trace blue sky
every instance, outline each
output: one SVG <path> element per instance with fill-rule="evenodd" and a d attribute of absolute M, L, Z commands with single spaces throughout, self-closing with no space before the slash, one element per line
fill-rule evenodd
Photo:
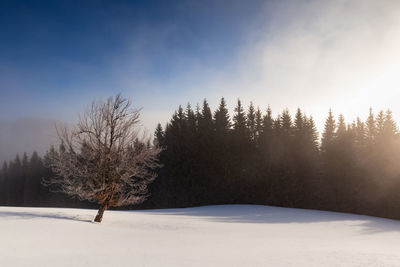
<path fill-rule="evenodd" d="M 201 72 L 208 70 L 228 68 L 236 57 L 237 52 L 246 42 L 246 28 L 253 17 L 257 15 L 262 2 L 252 0 L 250 6 L 236 1 L 193 1 L 5 1 L 0 10 L 0 87 L 3 96 L 0 101 L 0 117 L 7 118 L 28 116 L 61 116 L 68 119 L 71 106 L 78 108 L 89 99 L 96 97 L 105 97 L 121 91 L 132 98 L 137 98 L 140 106 L 147 104 L 147 97 L 156 94 L 178 95 L 184 90 L 183 86 L 171 86 L 172 81 L 187 75 L 188 71 L 194 68 L 201 68 Z M 191 83 L 199 83 L 194 76 Z M 161 85 L 171 85 L 165 88 Z"/>
<path fill-rule="evenodd" d="M 320 131 L 330 107 L 336 114 L 343 113 L 349 123 L 359 115 L 364 120 L 370 106 L 376 111 L 391 108 L 396 119 L 400 117 L 400 15 L 400 0 L 270 0 L 134 1 L 18 1 L 4 0 L 0 4 L 0 159 L 9 159 L 17 153 L 38 151 L 43 153 L 55 140 L 54 121 L 74 122 L 78 114 L 94 99 L 107 97 L 120 92 L 131 99 L 136 107 L 142 107 L 142 124 L 151 134 L 158 122 L 165 124 L 178 105 L 190 102 L 194 106 L 206 97 L 215 108 L 221 96 L 225 97 L 231 111 L 238 97 L 247 105 L 251 100 L 264 111 L 269 104 L 276 115 L 286 107 L 293 113 L 299 107 L 313 116 Z"/>

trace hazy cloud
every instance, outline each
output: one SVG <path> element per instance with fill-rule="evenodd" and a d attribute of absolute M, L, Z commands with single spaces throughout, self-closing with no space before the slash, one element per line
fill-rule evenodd
<path fill-rule="evenodd" d="M 30 156 L 33 151 L 36 151 L 42 154 L 51 147 L 50 146 L 56 142 L 55 122 L 50 120 L 35 118 L 25 118 L 12 121 L 2 120 L 0 122 L 0 161 L 13 159 L 17 153 L 22 156 L 25 151 Z"/>
<path fill-rule="evenodd" d="M 263 17 L 256 23 L 259 27 L 251 32 L 249 45 L 242 52 L 237 62 L 237 69 L 230 79 L 216 81 L 214 88 L 225 88 L 226 94 L 233 98 L 240 97 L 248 101 L 254 101 L 262 107 L 269 103 L 278 113 L 282 108 L 289 107 L 292 111 L 299 106 L 316 117 L 320 128 L 330 106 L 337 112 L 343 112 L 348 119 L 353 119 L 358 115 L 365 115 L 370 107 L 393 109 L 395 114 L 400 119 L 400 111 L 395 102 L 396 97 L 400 96 L 400 67 L 399 63 L 400 55 L 400 1 L 314 1 L 273 1 L 266 5 Z"/>
<path fill-rule="evenodd" d="M 314 116 L 320 129 L 330 106 L 336 114 L 342 112 L 348 121 L 359 115 L 365 117 L 370 106 L 376 109 L 392 108 L 395 118 L 400 119 L 400 106 L 396 103 L 400 96 L 400 2 L 393 0 L 378 1 L 372 0 L 337 0 L 279 1 L 267 1 L 257 13 L 242 20 L 238 33 L 242 42 L 228 54 L 213 61 L 211 55 L 223 53 L 223 43 L 210 43 L 204 38 L 195 55 L 188 46 L 183 53 L 180 46 L 174 47 L 170 42 L 184 42 L 186 38 L 196 40 L 196 32 L 185 27 L 185 39 L 175 39 L 182 33 L 178 25 L 171 23 L 159 28 L 155 25 L 141 25 L 132 37 L 123 39 L 125 49 L 122 55 L 104 55 L 102 60 L 108 69 L 97 75 L 93 66 L 71 66 L 75 71 L 86 78 L 83 82 L 70 85 L 74 90 L 65 90 L 59 93 L 55 90 L 45 104 L 40 98 L 24 98 L 19 118 L 34 110 L 34 116 L 48 119 L 23 119 L 5 122 L 0 131 L 0 159 L 12 157 L 18 152 L 37 150 L 44 151 L 48 148 L 54 135 L 52 119 L 71 121 L 75 119 L 78 112 L 95 97 L 105 98 L 118 92 L 132 98 L 135 107 L 143 107 L 142 116 L 143 124 L 151 133 L 158 122 L 165 123 L 179 104 L 191 102 L 192 106 L 206 98 L 210 101 L 211 106 L 215 107 L 221 96 L 225 96 L 232 110 L 238 96 L 247 104 L 251 101 L 265 109 L 269 103 L 276 114 L 287 106 L 293 113 L 298 106 Z M 20 79 L 7 74 L 7 86 L 24 86 Z M 12 104 L 3 107 L 3 115 L 12 110 Z M 206 13 L 196 19 L 206 19 Z M 154 80 L 154 71 L 159 72 Z M 117 23 L 109 27 L 119 27 Z M 109 80 L 104 79 L 105 72 Z"/>

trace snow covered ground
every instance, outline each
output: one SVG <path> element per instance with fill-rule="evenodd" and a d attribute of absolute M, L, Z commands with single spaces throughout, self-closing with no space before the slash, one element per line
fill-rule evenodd
<path fill-rule="evenodd" d="M 106 211 L 103 222 L 99 224 L 91 223 L 96 211 L 76 209 L 0 207 L 0 266 L 201 266 L 366 266 L 400 266 L 400 221 L 338 213 L 246 205 L 226 205 L 194 208 L 142 211 Z"/>

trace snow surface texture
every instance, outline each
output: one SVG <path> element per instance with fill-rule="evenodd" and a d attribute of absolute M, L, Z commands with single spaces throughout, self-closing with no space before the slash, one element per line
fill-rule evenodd
<path fill-rule="evenodd" d="M 76 209 L 0 207 L 0 266 L 203 266 L 361 266 L 400 266 L 400 221 L 348 214 L 250 205 L 225 205 L 194 208 L 142 211 L 106 211 L 102 224 L 91 223 L 96 211 Z"/>

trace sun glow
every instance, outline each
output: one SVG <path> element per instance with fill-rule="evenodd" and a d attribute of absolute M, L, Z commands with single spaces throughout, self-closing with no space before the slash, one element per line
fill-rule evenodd
<path fill-rule="evenodd" d="M 364 85 L 360 87 L 356 94 L 355 98 L 358 98 L 357 103 L 354 108 L 356 113 L 359 108 L 366 108 L 365 105 L 369 105 L 381 109 L 397 109 L 397 103 L 400 96 L 400 63 L 392 64 L 392 65 L 377 75 L 373 78 L 367 81 Z"/>

